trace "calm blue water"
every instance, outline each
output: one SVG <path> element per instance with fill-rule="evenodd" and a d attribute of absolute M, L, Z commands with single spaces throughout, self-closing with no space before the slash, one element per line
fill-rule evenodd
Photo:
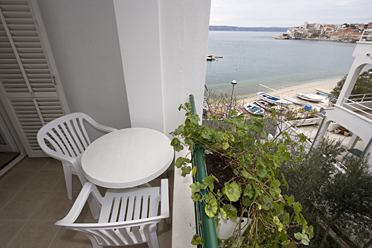
<path fill-rule="evenodd" d="M 230 92 L 231 88 L 230 81 L 236 79 L 238 82 L 236 89 L 237 94 L 248 94 L 257 92 L 257 90 L 262 90 L 262 87 L 256 86 L 260 83 L 276 89 L 315 80 L 341 77 L 347 73 L 353 61 L 352 53 L 356 45 L 353 44 L 319 41 L 285 40 L 276 40 L 271 37 L 280 33 L 268 32 L 240 32 L 218 31 L 209 31 L 209 53 L 224 57 L 218 61 L 208 62 L 207 69 L 206 83 L 208 88 L 224 92 Z"/>

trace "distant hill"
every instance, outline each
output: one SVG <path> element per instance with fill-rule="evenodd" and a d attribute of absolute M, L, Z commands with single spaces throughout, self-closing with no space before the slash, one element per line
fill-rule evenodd
<path fill-rule="evenodd" d="M 274 32 L 286 32 L 288 28 L 286 27 L 246 27 L 228 26 L 209 26 L 209 30 L 212 31 L 255 31 Z"/>

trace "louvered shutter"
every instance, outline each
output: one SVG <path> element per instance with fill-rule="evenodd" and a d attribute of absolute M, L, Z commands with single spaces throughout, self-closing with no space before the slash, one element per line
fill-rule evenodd
<path fill-rule="evenodd" d="M 36 136 L 38 131 L 43 125 L 56 118 L 68 112 L 68 108 L 49 45 L 36 1 L 28 0 L 0 0 L 0 89 L 1 99 L 7 108 L 7 110 L 29 156 L 44 156 L 39 146 L 38 147 Z"/>

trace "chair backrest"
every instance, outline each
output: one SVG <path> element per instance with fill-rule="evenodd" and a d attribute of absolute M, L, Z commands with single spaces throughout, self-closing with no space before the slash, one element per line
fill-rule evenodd
<path fill-rule="evenodd" d="M 82 113 L 71 113 L 56 119 L 43 126 L 39 131 L 37 137 L 39 145 L 44 152 L 48 155 L 59 160 L 67 161 L 71 163 L 84 151 L 91 142 L 88 135 L 84 125 L 84 121 L 85 121 L 92 125 L 96 123 L 91 117 L 86 114 Z"/>
<path fill-rule="evenodd" d="M 120 194 L 107 192 L 103 200 L 104 201 L 99 219 L 99 223 L 89 223 L 85 224 L 81 223 L 75 223 L 65 227 L 86 233 L 91 240 L 93 239 L 98 245 L 106 246 L 132 245 L 147 242 L 150 237 L 150 232 L 156 232 L 156 224 L 162 219 L 167 217 L 159 216 L 160 188 L 158 187 L 151 187 L 149 188 L 145 188 L 129 190 L 124 194 Z"/>

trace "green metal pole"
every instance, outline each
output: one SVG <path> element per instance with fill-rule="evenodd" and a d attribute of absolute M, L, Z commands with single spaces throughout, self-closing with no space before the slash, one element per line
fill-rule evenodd
<path fill-rule="evenodd" d="M 196 213 L 200 218 L 197 217 L 196 219 L 201 221 L 200 225 L 201 225 L 201 234 L 204 240 L 204 248 L 218 248 L 218 240 L 217 236 L 215 223 L 213 219 L 208 217 L 205 213 L 204 209 L 205 207 L 203 203 L 197 202 L 198 206 L 196 208 L 197 212 Z M 197 169 L 196 178 L 193 179 L 198 182 L 202 182 L 205 177 L 207 177 L 207 172 L 206 168 L 204 154 L 204 150 L 202 146 L 197 145 L 193 152 L 193 162 Z M 189 98 L 191 105 L 191 109 L 193 113 L 196 113 L 194 97 L 191 94 Z"/>

